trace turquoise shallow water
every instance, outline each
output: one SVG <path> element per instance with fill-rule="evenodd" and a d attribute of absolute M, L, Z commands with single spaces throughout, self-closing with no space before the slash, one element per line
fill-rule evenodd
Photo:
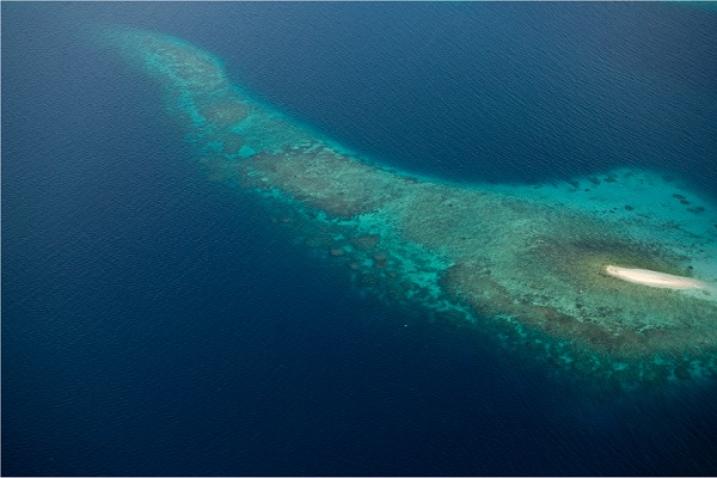
<path fill-rule="evenodd" d="M 19 52 L 10 58 L 16 95 L 3 99 L 14 120 L 4 125 L 6 219 L 17 225 L 3 243 L 17 253 L 7 256 L 3 353 L 19 365 L 4 370 L 4 407 L 18 410 L 3 417 L 4 471 L 28 473 L 106 474 L 381 473 L 704 473 L 713 469 L 714 415 L 712 386 L 677 391 L 657 389 L 636 397 L 598 393 L 548 379 L 543 365 L 531 363 L 531 354 L 507 354 L 478 333 L 424 317 L 419 310 L 377 302 L 350 285 L 346 271 L 327 264 L 333 255 L 307 256 L 303 244 L 293 246 L 294 232 L 277 227 L 289 217 L 273 210 L 236 207 L 256 202 L 202 176 L 194 162 L 195 152 L 183 143 L 175 118 L 166 116 L 157 88 L 69 34 L 69 25 L 89 25 L 119 14 L 127 23 L 179 35 L 223 56 L 231 74 L 278 106 L 382 162 L 443 177 L 488 178 L 498 183 L 555 181 L 555 188 L 525 187 L 525 196 L 559 201 L 576 186 L 561 180 L 584 176 L 579 185 L 597 195 L 615 186 L 603 181 L 611 167 L 653 167 L 657 180 L 678 171 L 669 187 L 680 188 L 690 206 L 669 194 L 629 198 L 634 213 L 683 220 L 705 216 L 687 211 L 687 207 L 709 207 L 710 165 L 710 110 L 694 106 L 699 98 L 709 105 L 710 64 L 701 61 L 714 45 L 703 39 L 711 24 L 701 13 L 654 10 L 591 10 L 590 14 L 550 11 L 532 26 L 522 20 L 537 13 L 511 9 L 444 10 L 415 6 L 410 15 L 419 24 L 463 25 L 455 34 L 473 42 L 441 60 L 452 68 L 438 68 L 429 51 L 446 52 L 457 37 L 435 32 L 413 64 L 402 55 L 423 30 L 396 21 L 407 13 L 391 9 L 381 14 L 357 7 L 241 7 L 163 7 L 132 10 L 107 6 L 81 12 L 3 6 L 27 33 L 12 30 Z M 629 30 L 606 52 L 598 42 L 588 59 L 606 65 L 597 72 L 611 79 L 613 103 L 604 101 L 596 90 L 541 82 L 543 62 L 526 60 L 538 51 L 563 73 L 590 42 L 620 29 L 590 30 L 587 40 L 556 49 L 550 41 L 529 47 L 527 39 L 556 27 L 555 42 L 604 17 L 615 21 L 642 18 L 664 36 Z M 496 91 L 499 98 L 480 99 L 487 111 L 526 112 L 516 104 L 561 105 L 560 98 L 584 98 L 570 119 L 595 117 L 581 113 L 602 104 L 625 115 L 608 133 L 554 121 L 549 109 L 537 120 L 517 114 L 504 133 L 507 141 L 484 140 L 476 121 L 483 110 L 467 100 L 470 91 Z M 498 61 L 487 75 L 461 75 L 456 65 L 472 63 L 476 45 L 517 32 L 515 42 L 492 42 L 488 58 L 515 55 L 516 84 L 531 76 L 533 86 L 521 92 L 474 87 L 511 80 Z M 489 163 L 464 153 L 422 155 L 426 144 L 461 149 L 459 137 L 467 148 L 538 150 L 533 158 L 509 155 Z M 421 81 L 402 82 L 404 96 L 385 83 L 416 75 L 427 62 L 441 74 L 429 96 Z M 584 152 L 581 160 L 541 155 L 543 151 L 612 151 L 605 163 Z M 635 140 L 635 132 L 652 131 L 670 116 L 681 127 L 660 126 L 648 136 L 654 143 Z M 655 94 L 664 101 L 644 104 L 639 116 L 633 105 Z M 76 53 L 70 66 L 55 53 L 68 48 Z M 358 52 L 339 69 L 334 61 L 347 51 Z M 541 140 L 535 134 L 547 124 L 558 130 Z M 373 76 L 350 75 L 361 67 L 372 66 Z M 650 81 L 663 85 L 646 92 L 635 86 Z M 629 47 L 638 36 L 648 52 Z M 618 152 L 641 145 L 627 160 Z M 346 8 L 359 15 L 341 22 Z M 572 205 L 591 204 L 589 193 Z M 587 79 L 577 68 L 568 78 Z M 533 94 L 545 86 L 543 103 Z M 411 117 L 407 111 L 428 111 L 432 113 Z M 457 108 L 453 98 L 473 107 Z M 632 68 L 615 69 L 622 60 Z M 647 123 L 634 125 L 635 114 Z"/>

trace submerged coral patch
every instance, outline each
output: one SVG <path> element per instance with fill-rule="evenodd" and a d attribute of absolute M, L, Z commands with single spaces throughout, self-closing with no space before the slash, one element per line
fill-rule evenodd
<path fill-rule="evenodd" d="M 170 110 L 183 120 L 187 135 L 212 178 L 236 184 L 255 192 L 269 208 L 292 209 L 296 215 L 276 221 L 303 230 L 305 244 L 328 260 L 342 265 L 357 285 L 389 300 L 415 304 L 444 317 L 472 324 L 476 329 L 491 330 L 515 346 L 524 345 L 563 369 L 632 383 L 677 380 L 715 375 L 717 296 L 717 245 L 715 208 L 682 186 L 651 172 L 625 169 L 551 185 L 459 185 L 392 170 L 367 160 L 256 100 L 228 80 L 220 62 L 200 49 L 174 38 L 131 30 L 113 30 L 107 37 L 165 87 Z M 701 285 L 697 287 L 648 287 L 637 279 Z"/>

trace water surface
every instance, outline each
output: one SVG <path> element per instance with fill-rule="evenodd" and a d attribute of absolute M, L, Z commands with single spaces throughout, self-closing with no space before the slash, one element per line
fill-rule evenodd
<path fill-rule="evenodd" d="M 3 473 L 10 474 L 668 474 L 715 473 L 716 414 L 713 387 L 682 391 L 675 398 L 661 390 L 639 397 L 598 397 L 550 380 L 542 368 L 462 329 L 424 320 L 414 311 L 388 307 L 354 290 L 344 274 L 309 258 L 275 227 L 266 211 L 237 209 L 238 193 L 207 181 L 198 173 L 177 125 L 165 115 L 158 88 L 87 42 L 81 33 L 99 22 L 118 22 L 178 35 L 223 57 L 232 76 L 277 105 L 346 144 L 396 166 L 452 179 L 534 183 L 602 172 L 614 166 L 648 167 L 684 178 L 707 196 L 715 193 L 715 15 L 699 9 L 669 5 L 389 5 L 379 10 L 369 5 L 142 5 L 4 4 L 3 131 L 4 170 Z"/>

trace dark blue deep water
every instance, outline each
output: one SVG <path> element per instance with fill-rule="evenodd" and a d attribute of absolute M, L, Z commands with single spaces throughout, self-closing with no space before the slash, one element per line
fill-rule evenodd
<path fill-rule="evenodd" d="M 354 292 L 345 274 L 310 258 L 271 222 L 271 212 L 254 208 L 236 191 L 205 179 L 151 82 L 95 48 L 86 31 L 101 23 L 121 23 L 177 35 L 222 57 L 233 79 L 344 143 L 391 164 L 452 179 L 503 181 L 547 181 L 624 165 L 653 168 L 685 177 L 706 194 L 717 196 L 717 12 L 708 6 L 664 4 L 343 4 L 2 3 L 2 103 L 2 473 L 23 475 L 452 474 L 717 474 L 717 390 L 714 386 L 670 396 L 657 390 L 634 398 L 590 393 L 568 383 L 557 383 L 528 358 L 510 356 L 476 333 L 422 319 L 418 312 L 395 309 Z"/>

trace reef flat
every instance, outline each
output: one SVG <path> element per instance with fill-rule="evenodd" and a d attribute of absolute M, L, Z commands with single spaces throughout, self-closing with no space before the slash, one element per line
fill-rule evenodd
<path fill-rule="evenodd" d="M 326 259 L 343 264 L 359 285 L 388 300 L 415 304 L 449 320 L 463 321 L 490 333 L 512 348 L 521 348 L 565 370 L 609 380 L 622 386 L 713 378 L 717 370 L 717 207 L 676 180 L 650 171 L 623 169 L 565 182 L 539 185 L 456 184 L 390 168 L 333 142 L 320 133 L 276 111 L 229 80 L 219 59 L 174 37 L 129 29 L 110 29 L 101 37 L 163 86 L 168 112 L 178 119 L 210 177 L 256 192 L 265 207 L 292 211 L 297 234 L 311 248 L 324 250 Z M 652 287 L 616 276 L 615 271 L 643 270 L 701 287 Z"/>

